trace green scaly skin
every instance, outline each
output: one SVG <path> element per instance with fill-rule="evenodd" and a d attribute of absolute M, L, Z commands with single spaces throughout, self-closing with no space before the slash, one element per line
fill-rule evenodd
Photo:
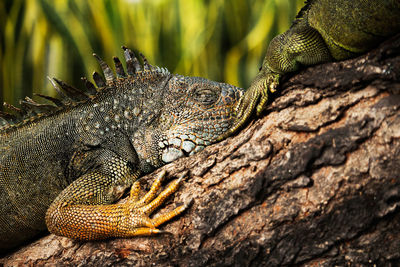
<path fill-rule="evenodd" d="M 263 62 L 262 67 L 237 107 L 237 117 L 232 128 L 219 138 L 223 139 L 238 131 L 249 119 L 254 112 L 259 116 L 265 109 L 269 93 L 275 92 L 278 87 L 280 77 L 284 74 L 298 70 L 302 67 L 337 60 L 342 60 L 354 57 L 370 50 L 387 38 L 400 32 L 400 1 L 396 0 L 312 0 L 307 2 L 300 12 L 289 30 L 275 37 L 270 44 Z"/>
<path fill-rule="evenodd" d="M 0 113 L 0 121 L 8 126 L 0 127 L 0 254 L 32 238 L 47 229 L 55 234 L 81 240 L 93 240 L 114 237 L 128 237 L 160 233 L 156 227 L 182 212 L 187 205 L 181 206 L 166 214 L 150 219 L 148 215 L 176 190 L 182 179 L 173 181 L 168 188 L 156 197 L 162 176 L 154 183 L 151 190 L 142 199 L 138 200 L 139 184 L 135 181 L 142 175 L 183 156 L 195 153 L 212 143 L 232 125 L 234 108 L 243 94 L 243 89 L 197 77 L 187 77 L 171 74 L 165 69 L 149 65 L 143 56 L 141 65 L 130 49 L 125 49 L 127 75 L 119 59 L 114 58 L 117 76 L 110 69 L 105 62 L 98 58 L 106 80 L 100 78 L 99 73 L 93 76 L 98 88 L 86 80 L 89 96 L 55 79 L 61 90 L 71 98 L 63 105 L 60 100 L 44 96 L 60 107 L 35 103 L 30 99 L 22 100 L 23 111 L 13 108 L 25 120 L 16 124 L 16 117 L 11 114 Z M 114 204 L 129 187 L 132 187 L 130 200 L 122 204 Z"/>

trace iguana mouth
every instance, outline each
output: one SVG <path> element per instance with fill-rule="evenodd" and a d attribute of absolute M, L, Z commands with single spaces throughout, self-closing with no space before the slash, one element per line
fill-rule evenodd
<path fill-rule="evenodd" d="M 200 151 L 204 149 L 204 147 L 212 143 L 211 142 L 198 137 L 193 135 L 180 135 L 182 136 L 170 138 L 169 140 L 161 141 L 157 144 L 162 150 L 162 154 L 161 158 L 164 163 L 169 163 L 175 160 L 184 156 L 188 156 Z"/>

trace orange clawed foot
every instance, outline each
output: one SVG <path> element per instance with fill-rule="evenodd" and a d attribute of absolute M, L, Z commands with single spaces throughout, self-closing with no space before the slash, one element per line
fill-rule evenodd
<path fill-rule="evenodd" d="M 181 175 L 181 177 L 171 182 L 166 189 L 163 190 L 160 194 L 156 196 L 157 191 L 160 189 L 162 180 L 165 176 L 166 172 L 162 171 L 152 185 L 149 191 L 143 197 L 139 199 L 140 184 L 138 180 L 132 186 L 129 200 L 124 204 L 126 213 L 121 219 L 118 230 L 117 236 L 123 236 L 125 237 L 143 235 L 151 235 L 166 232 L 157 229 L 157 227 L 182 213 L 192 202 L 192 200 L 187 201 L 184 205 L 179 206 L 173 210 L 164 214 L 159 215 L 152 219 L 148 216 L 164 202 L 166 198 L 175 193 L 182 182 L 185 174 Z"/>

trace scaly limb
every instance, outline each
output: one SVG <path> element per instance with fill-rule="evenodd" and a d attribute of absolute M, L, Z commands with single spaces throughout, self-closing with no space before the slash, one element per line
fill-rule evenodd
<path fill-rule="evenodd" d="M 133 204 L 134 202 L 139 207 L 143 206 L 147 204 L 152 200 L 154 199 L 155 195 L 160 188 L 161 186 L 162 181 L 166 174 L 166 173 L 165 169 L 159 173 L 157 177 L 153 183 L 149 191 L 139 200 L 138 200 L 140 189 L 140 183 L 139 181 L 135 181 L 131 188 L 130 197 L 128 201 Z"/>
<path fill-rule="evenodd" d="M 168 187 L 157 196 L 157 192 L 160 188 L 165 172 L 161 172 L 147 193 L 139 200 L 140 184 L 137 180 L 133 183 L 129 200 L 124 203 L 110 204 L 119 199 L 125 186 L 129 187 L 139 174 L 132 173 L 126 162 L 116 157 L 108 156 L 102 167 L 96 170 L 83 175 L 64 189 L 48 209 L 46 216 L 46 221 L 49 231 L 55 234 L 79 240 L 96 240 L 114 237 L 128 237 L 161 233 L 156 227 L 179 215 L 187 208 L 188 204 L 180 206 L 171 211 L 152 219 L 148 216 L 164 202 L 166 198 L 173 194 L 178 188 L 186 174 L 182 174 L 180 178 L 171 182 Z"/>
<path fill-rule="evenodd" d="M 224 134 L 217 139 L 222 140 L 235 133 L 247 123 L 255 110 L 257 116 L 260 116 L 266 107 L 269 93 L 274 93 L 279 85 L 279 80 L 282 74 L 297 71 L 303 65 L 307 66 L 332 60 L 330 53 L 324 41 L 319 33 L 314 29 L 308 25 L 307 19 L 298 19 L 288 31 L 275 37 L 271 42 L 269 46 L 261 68 L 259 72 L 244 95 L 240 100 L 236 112 L 236 117 L 232 127 Z"/>
<path fill-rule="evenodd" d="M 174 193 L 182 182 L 186 174 L 184 173 L 177 179 L 171 182 L 166 189 L 164 189 L 156 198 L 156 193 L 159 189 L 162 181 L 165 176 L 166 172 L 162 171 L 153 183 L 148 193 L 145 194 L 141 199 L 137 200 L 137 192 L 141 189 L 137 185 L 131 192 L 131 196 L 127 203 L 125 203 L 130 211 L 131 217 L 126 220 L 122 220 L 119 228 L 124 231 L 117 235 L 126 237 L 142 235 L 150 235 L 162 233 L 166 232 L 155 228 L 172 219 L 185 211 L 192 202 L 192 200 L 187 201 L 184 205 L 179 206 L 168 212 L 151 219 L 148 216 L 164 202 L 166 198 L 167 198 Z M 128 223 L 128 228 L 123 224 L 126 222 Z M 133 223 L 132 224 L 132 219 L 137 222 Z"/>
<path fill-rule="evenodd" d="M 247 90 L 243 97 L 239 101 L 236 111 L 235 119 L 234 123 L 230 129 L 218 138 L 218 142 L 234 134 L 246 124 L 250 119 L 254 111 L 256 111 L 256 115 L 260 116 L 263 111 L 266 107 L 268 99 L 269 92 L 274 93 L 278 87 L 280 75 L 277 73 L 275 73 L 268 69 L 261 69 L 254 80 L 252 81 L 251 85 Z"/>

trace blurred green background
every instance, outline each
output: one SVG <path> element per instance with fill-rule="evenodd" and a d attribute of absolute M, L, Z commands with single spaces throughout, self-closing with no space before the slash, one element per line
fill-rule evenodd
<path fill-rule="evenodd" d="M 91 73 L 99 68 L 91 53 L 96 52 L 111 65 L 113 55 L 123 58 L 121 47 L 123 45 L 145 54 L 151 64 L 169 68 L 170 72 L 193 76 L 199 76 L 236 85 L 242 87 L 247 87 L 257 72 L 271 38 L 289 28 L 291 22 L 305 0 L 135 0 L 95 0 L 89 1 L 67 0 L 0 0 L 0 104 L 4 101 L 18 105 L 18 100 L 35 92 L 53 96 L 57 94 L 46 77 L 56 77 L 78 88 L 84 87 L 79 77 L 91 77 Z"/>

